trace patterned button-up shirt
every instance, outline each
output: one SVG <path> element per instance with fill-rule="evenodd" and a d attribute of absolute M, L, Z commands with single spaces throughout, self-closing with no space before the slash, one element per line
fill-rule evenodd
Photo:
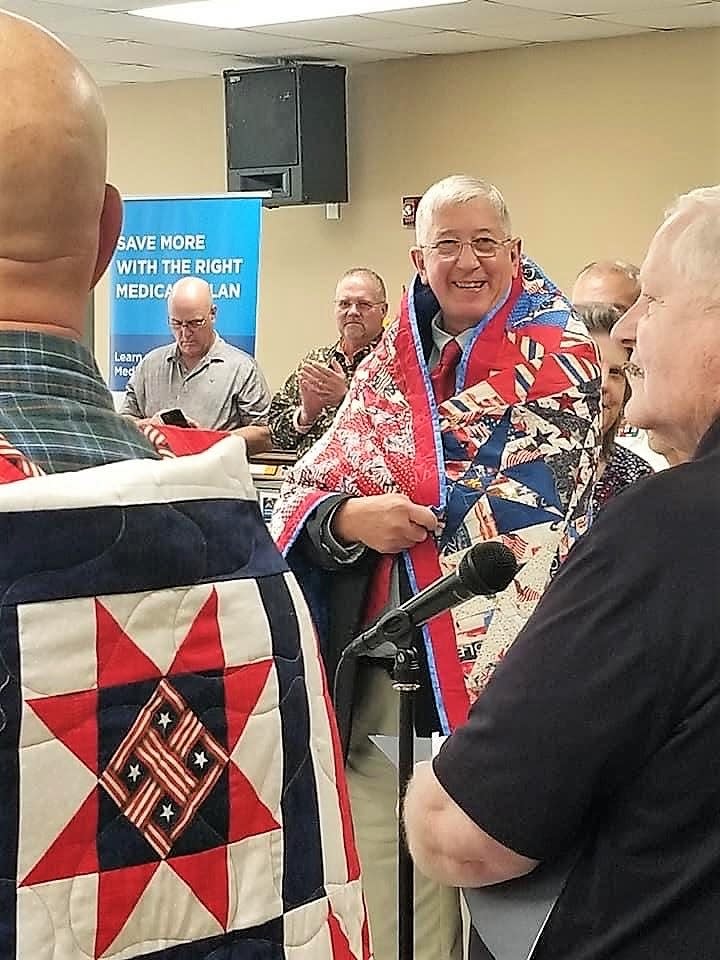
<path fill-rule="evenodd" d="M 0 331 L 0 433 L 13 446 L 48 473 L 70 471 L 127 459 L 158 457 L 153 448 L 133 423 L 116 414 L 111 396 L 92 356 L 84 346 L 74 340 L 32 331 Z"/>
<path fill-rule="evenodd" d="M 343 351 L 339 340 L 332 345 L 314 349 L 305 355 L 283 386 L 273 397 L 268 418 L 274 447 L 297 452 L 299 457 L 317 441 L 332 423 L 338 406 L 329 406 L 325 408 L 307 432 L 299 432 L 296 427 L 296 414 L 301 402 L 298 381 L 298 375 L 303 365 L 307 362 L 312 361 L 329 367 L 333 358 L 341 366 L 349 382 L 360 363 L 371 351 L 380 339 L 379 337 L 369 345 L 356 352 L 350 361 Z"/>

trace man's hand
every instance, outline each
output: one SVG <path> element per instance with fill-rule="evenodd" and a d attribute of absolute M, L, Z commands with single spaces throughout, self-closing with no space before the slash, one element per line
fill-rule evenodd
<path fill-rule="evenodd" d="M 301 400 L 301 421 L 307 425 L 313 423 L 325 407 L 336 407 L 341 403 L 347 391 L 347 382 L 344 372 L 334 358 L 329 367 L 313 361 L 307 361 L 302 367 L 298 375 L 298 383 Z"/>
<path fill-rule="evenodd" d="M 372 496 L 351 498 L 343 503 L 337 510 L 333 519 L 331 532 L 338 540 L 348 543 L 362 543 L 379 553 L 395 554 L 425 540 L 438 526 L 437 518 L 429 508 L 414 503 L 405 495 L 392 493 Z"/>
<path fill-rule="evenodd" d="M 272 442 L 269 427 L 266 425 L 249 425 L 244 427 L 238 428 L 231 432 L 241 436 L 245 439 L 248 458 L 263 453 L 272 449 Z"/>

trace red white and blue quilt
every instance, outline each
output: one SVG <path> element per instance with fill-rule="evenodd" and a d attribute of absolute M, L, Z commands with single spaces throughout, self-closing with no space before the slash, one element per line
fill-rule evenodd
<path fill-rule="evenodd" d="M 137 461 L 0 485 L 0 797 L 0 959 L 8 960 L 92 960 L 96 958 L 176 960 L 366 960 L 371 955 L 341 758 L 314 634 L 300 591 L 262 524 L 240 440 L 230 437 L 200 455 L 163 461 Z"/>

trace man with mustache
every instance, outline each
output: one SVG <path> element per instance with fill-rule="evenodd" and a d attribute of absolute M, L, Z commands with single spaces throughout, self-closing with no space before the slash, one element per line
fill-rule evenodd
<path fill-rule="evenodd" d="M 275 446 L 302 455 L 322 436 L 331 425 L 357 367 L 376 345 L 381 337 L 387 309 L 387 296 L 383 280 L 374 270 L 364 267 L 347 270 L 337 282 L 334 302 L 336 327 L 340 337 L 333 344 L 309 351 L 273 398 L 269 415 L 270 432 Z"/>

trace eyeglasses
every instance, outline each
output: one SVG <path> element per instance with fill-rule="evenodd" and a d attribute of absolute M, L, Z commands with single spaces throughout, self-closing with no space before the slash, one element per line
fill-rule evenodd
<path fill-rule="evenodd" d="M 441 260 L 458 260 L 463 250 L 468 245 L 477 259 L 491 259 L 497 256 L 501 248 L 514 241 L 511 237 L 500 240 L 491 237 L 483 236 L 467 241 L 463 241 L 453 238 L 445 238 L 431 244 L 423 245 L 423 249 L 432 249 Z"/>
<path fill-rule="evenodd" d="M 384 301 L 374 302 L 363 300 L 354 301 L 346 299 L 334 300 L 336 308 L 343 313 L 350 311 L 354 306 L 361 313 L 366 313 L 375 307 L 384 305 Z"/>
<path fill-rule="evenodd" d="M 179 331 L 183 329 L 194 330 L 200 329 L 206 325 L 209 318 L 205 316 L 205 318 L 185 321 L 169 320 L 169 325 L 173 331 Z"/>

